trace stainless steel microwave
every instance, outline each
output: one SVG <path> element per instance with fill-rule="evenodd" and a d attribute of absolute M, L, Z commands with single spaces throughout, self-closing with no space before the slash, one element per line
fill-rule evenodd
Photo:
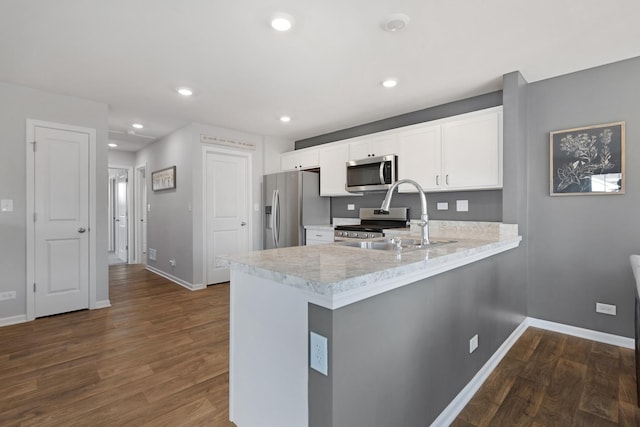
<path fill-rule="evenodd" d="M 386 155 L 384 156 L 374 157 L 358 160 L 351 160 L 346 163 L 346 183 L 345 187 L 348 192 L 376 191 L 387 190 L 394 184 L 397 179 L 397 155 Z"/>

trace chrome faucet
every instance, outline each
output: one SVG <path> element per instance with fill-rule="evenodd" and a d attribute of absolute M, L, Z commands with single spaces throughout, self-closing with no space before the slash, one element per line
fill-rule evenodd
<path fill-rule="evenodd" d="M 429 230 L 428 226 L 427 203 L 423 188 L 416 181 L 408 179 L 402 179 L 397 181 L 389 188 L 383 201 L 380 210 L 388 212 L 389 210 L 393 191 L 401 184 L 407 183 L 415 186 L 418 191 L 421 203 L 421 220 L 419 224 L 422 230 L 422 245 L 429 245 Z"/>

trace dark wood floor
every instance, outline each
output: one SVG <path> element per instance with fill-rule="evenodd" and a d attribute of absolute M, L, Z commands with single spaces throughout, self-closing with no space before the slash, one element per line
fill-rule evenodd
<path fill-rule="evenodd" d="M 535 427 L 550 426 L 640 426 L 640 411 L 636 405 L 635 359 L 633 350 L 627 349 L 533 328 L 529 328 L 511 349 L 452 425 L 453 427 L 508 426 L 530 426 Z"/>
<path fill-rule="evenodd" d="M 0 426 L 234 426 L 228 420 L 229 284 L 212 286 L 203 291 L 191 292 L 137 266 L 110 266 L 110 309 L 83 311 L 39 319 L 32 322 L 0 328 Z M 532 328 L 528 328 L 454 423 L 453 427 L 506 426 L 640 426 L 640 412 L 636 406 L 633 351 Z"/>
<path fill-rule="evenodd" d="M 232 426 L 228 421 L 228 374 L 229 284 L 212 286 L 203 291 L 191 292 L 137 266 L 110 266 L 110 292 L 111 308 L 91 311 L 82 311 L 39 319 L 32 322 L 0 328 L 0 426 Z"/>

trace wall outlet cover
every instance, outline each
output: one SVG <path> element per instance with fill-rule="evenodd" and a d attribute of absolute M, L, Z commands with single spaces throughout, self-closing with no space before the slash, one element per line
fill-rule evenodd
<path fill-rule="evenodd" d="M 456 203 L 456 210 L 459 212 L 465 212 L 469 210 L 468 205 L 468 200 L 457 200 Z"/>
<path fill-rule="evenodd" d="M 325 337 L 313 332 L 310 332 L 310 349 L 309 353 L 310 357 L 310 367 L 315 370 L 325 375 L 328 375 L 328 339 Z"/>
<path fill-rule="evenodd" d="M 617 309 L 616 305 L 607 304 L 603 303 L 596 303 L 596 312 L 609 315 L 616 316 L 617 312 Z"/>
<path fill-rule="evenodd" d="M 469 346 L 469 352 L 470 354 L 474 352 L 478 347 L 479 344 L 478 339 L 479 339 L 477 333 L 475 336 L 470 339 Z"/>
<path fill-rule="evenodd" d="M 448 204 L 448 202 L 437 202 L 437 210 L 447 210 L 449 209 Z"/>
<path fill-rule="evenodd" d="M 355 205 L 353 204 L 348 204 L 347 206 L 347 210 L 351 211 L 355 210 Z"/>
<path fill-rule="evenodd" d="M 3 212 L 13 212 L 13 199 L 2 199 L 0 202 L 0 211 Z"/>
<path fill-rule="evenodd" d="M 0 293 L 0 301 L 15 299 L 16 297 L 16 291 L 6 291 Z"/>
<path fill-rule="evenodd" d="M 154 249 L 149 248 L 148 251 L 148 256 L 149 260 L 154 261 L 158 260 L 157 259 L 157 251 Z"/>

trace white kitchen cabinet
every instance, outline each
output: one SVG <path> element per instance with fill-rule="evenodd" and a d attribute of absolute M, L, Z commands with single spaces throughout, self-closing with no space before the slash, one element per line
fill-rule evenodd
<path fill-rule="evenodd" d="M 444 170 L 444 183 L 447 189 L 465 190 L 469 189 L 502 188 L 502 124 L 501 111 L 495 110 L 487 113 L 475 115 L 459 120 L 443 123 L 442 128 L 442 150 Z"/>
<path fill-rule="evenodd" d="M 399 179 L 412 179 L 420 183 L 426 191 L 457 191 L 502 188 L 502 108 L 498 107 L 486 110 L 413 126 L 398 133 L 399 154 Z M 415 187 L 401 185 L 399 191 L 403 192 L 416 192 Z"/>
<path fill-rule="evenodd" d="M 302 170 L 315 168 L 319 167 L 318 148 L 312 148 L 302 149 L 284 153 L 280 155 L 281 165 L 281 171 Z"/>
<path fill-rule="evenodd" d="M 306 233 L 306 240 L 305 238 L 306 245 L 312 245 L 330 243 L 334 242 L 334 232 L 333 228 L 321 227 L 323 228 L 318 227 L 308 226 L 305 231 Z"/>
<path fill-rule="evenodd" d="M 399 151 L 398 164 L 398 179 L 412 179 L 416 181 L 423 187 L 425 191 L 436 191 L 441 189 L 442 180 L 441 129 L 440 125 L 422 125 L 409 130 L 400 132 L 398 136 Z M 417 192 L 416 188 L 410 185 L 402 184 L 397 191 L 402 192 Z"/>
<path fill-rule="evenodd" d="M 345 190 L 346 178 L 346 165 L 349 155 L 348 144 L 333 144 L 319 150 L 320 180 L 320 196 L 352 196 L 357 193 L 350 193 Z"/>
<path fill-rule="evenodd" d="M 357 160 L 369 157 L 376 157 L 398 153 L 398 148 L 396 134 L 392 132 L 390 133 L 386 132 L 380 135 L 372 134 L 349 143 L 349 160 Z"/>

